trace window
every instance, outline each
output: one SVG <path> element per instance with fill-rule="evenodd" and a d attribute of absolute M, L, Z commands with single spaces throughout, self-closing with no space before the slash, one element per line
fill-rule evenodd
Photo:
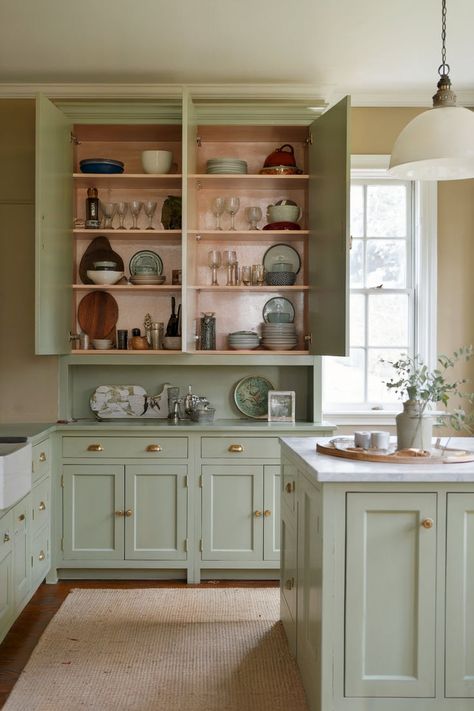
<path fill-rule="evenodd" d="M 436 184 L 394 180 L 387 175 L 388 158 L 382 156 L 354 157 L 351 179 L 350 252 L 350 356 L 325 358 L 323 362 L 323 408 L 325 413 L 364 412 L 399 409 L 399 402 L 395 394 L 387 389 L 383 382 L 391 375 L 391 369 L 380 360 L 394 360 L 402 353 L 419 354 L 429 364 L 435 355 L 436 285 Z M 370 163 L 369 168 L 362 167 L 364 161 Z"/>

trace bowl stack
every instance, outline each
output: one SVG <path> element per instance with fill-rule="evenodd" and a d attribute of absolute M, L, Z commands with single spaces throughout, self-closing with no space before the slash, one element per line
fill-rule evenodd
<path fill-rule="evenodd" d="M 142 272 L 144 273 L 136 274 L 130 277 L 130 281 L 133 285 L 142 286 L 157 285 L 163 285 L 167 277 L 159 275 L 155 272 Z"/>
<path fill-rule="evenodd" d="M 260 342 L 258 334 L 251 331 L 239 331 L 228 334 L 228 340 L 229 348 L 236 350 L 252 350 L 258 347 Z"/>
<path fill-rule="evenodd" d="M 211 174 L 246 174 L 248 170 L 247 162 L 239 159 L 231 158 L 214 158 L 207 161 L 206 173 Z"/>
<path fill-rule="evenodd" d="M 262 343 L 263 347 L 270 350 L 292 350 L 297 344 L 297 337 L 294 323 L 262 323 L 262 334 L 263 338 Z"/>

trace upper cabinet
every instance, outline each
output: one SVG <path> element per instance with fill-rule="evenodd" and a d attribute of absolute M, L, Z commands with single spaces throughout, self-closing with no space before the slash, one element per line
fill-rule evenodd
<path fill-rule="evenodd" d="M 109 338 L 113 348 L 92 352 L 112 356 L 125 351 L 116 349 L 116 329 L 143 329 L 146 314 L 166 327 L 174 305 L 182 352 L 201 357 L 210 353 L 239 355 L 259 362 L 267 356 L 283 356 L 296 364 L 299 356 L 328 354 L 345 355 L 347 342 L 348 198 L 349 183 L 348 100 L 342 102 L 311 122 L 273 120 L 271 108 L 257 121 L 224 107 L 216 121 L 188 91 L 169 110 L 170 101 L 154 102 L 152 111 L 146 101 L 112 111 L 109 105 L 72 106 L 62 111 L 44 98 L 38 99 L 37 353 L 70 353 L 69 336 L 84 331 L 92 338 Z M 94 263 L 113 261 L 125 276 L 115 284 L 92 284 L 86 272 Z M 173 156 L 167 172 L 146 173 L 142 161 L 143 150 L 168 150 Z M 81 171 L 81 161 L 94 158 L 111 159 L 124 165 L 123 172 L 102 174 L 100 162 L 91 174 Z M 201 316 L 212 312 L 215 318 L 215 351 L 203 350 Z M 91 189 L 96 189 L 101 210 L 99 228 L 87 226 L 86 202 Z M 240 331 L 254 332 L 264 339 L 256 343 L 229 339 L 229 334 Z M 264 171 L 266 159 L 279 148 L 282 167 L 274 162 Z M 132 351 L 141 354 L 167 355 L 166 349 Z M 159 279 L 146 277 L 146 267 L 158 273 Z M 72 352 L 89 355 L 72 341 Z M 131 213 L 132 205 L 139 206 L 138 216 Z M 282 203 L 288 210 L 271 210 Z"/>

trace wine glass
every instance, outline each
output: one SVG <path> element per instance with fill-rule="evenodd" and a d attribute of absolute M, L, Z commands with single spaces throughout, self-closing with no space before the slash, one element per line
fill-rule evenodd
<path fill-rule="evenodd" d="M 234 220 L 235 215 L 238 211 L 240 207 L 240 199 L 237 197 L 230 197 L 225 200 L 225 211 L 230 214 L 231 218 L 231 222 L 230 231 L 235 231 Z"/>
<path fill-rule="evenodd" d="M 149 223 L 146 229 L 151 230 L 156 229 L 152 225 L 152 221 L 157 205 L 157 201 L 146 201 L 144 204 L 144 211 L 146 216 L 148 217 Z"/>
<path fill-rule="evenodd" d="M 112 223 L 114 217 L 117 209 L 117 203 L 106 202 L 102 202 L 102 210 L 105 218 L 104 223 L 104 229 L 110 229 L 110 230 L 114 229 Z"/>
<path fill-rule="evenodd" d="M 241 275 L 241 279 L 243 283 L 243 284 L 247 286 L 251 284 L 251 267 L 249 266 L 242 266 Z"/>
<path fill-rule="evenodd" d="M 142 208 L 143 202 L 134 200 L 130 204 L 130 212 L 132 216 L 133 222 L 131 229 L 135 229 L 133 230 L 139 229 L 137 223 L 140 212 Z"/>
<path fill-rule="evenodd" d="M 122 201 L 117 203 L 117 213 L 119 216 L 119 228 L 117 229 L 125 229 L 124 220 L 126 214 L 128 210 L 128 202 L 124 202 Z"/>
<path fill-rule="evenodd" d="M 262 211 L 260 207 L 256 206 L 251 206 L 246 208 L 247 219 L 250 225 L 249 230 L 258 230 L 257 224 L 262 218 Z"/>
<path fill-rule="evenodd" d="M 208 255 L 208 264 L 212 271 L 212 277 L 211 286 L 218 286 L 217 275 L 217 271 L 220 267 L 222 263 L 221 252 L 218 250 L 209 250 Z"/>
<path fill-rule="evenodd" d="M 215 230 L 222 230 L 220 222 L 221 216 L 225 210 L 225 199 L 219 196 L 213 199 L 212 206 L 212 211 L 216 219 L 216 225 Z"/>
<path fill-rule="evenodd" d="M 227 270 L 227 281 L 226 285 L 229 286 L 234 285 L 233 272 L 233 267 L 235 263 L 236 265 L 237 260 L 236 251 L 230 250 L 225 250 L 223 253 L 223 263 Z"/>

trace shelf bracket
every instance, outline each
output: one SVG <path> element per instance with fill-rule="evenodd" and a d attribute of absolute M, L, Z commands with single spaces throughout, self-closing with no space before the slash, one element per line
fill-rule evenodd
<path fill-rule="evenodd" d="M 202 140 L 201 136 L 197 135 L 196 138 L 196 145 L 199 147 L 203 146 L 202 145 Z"/>

